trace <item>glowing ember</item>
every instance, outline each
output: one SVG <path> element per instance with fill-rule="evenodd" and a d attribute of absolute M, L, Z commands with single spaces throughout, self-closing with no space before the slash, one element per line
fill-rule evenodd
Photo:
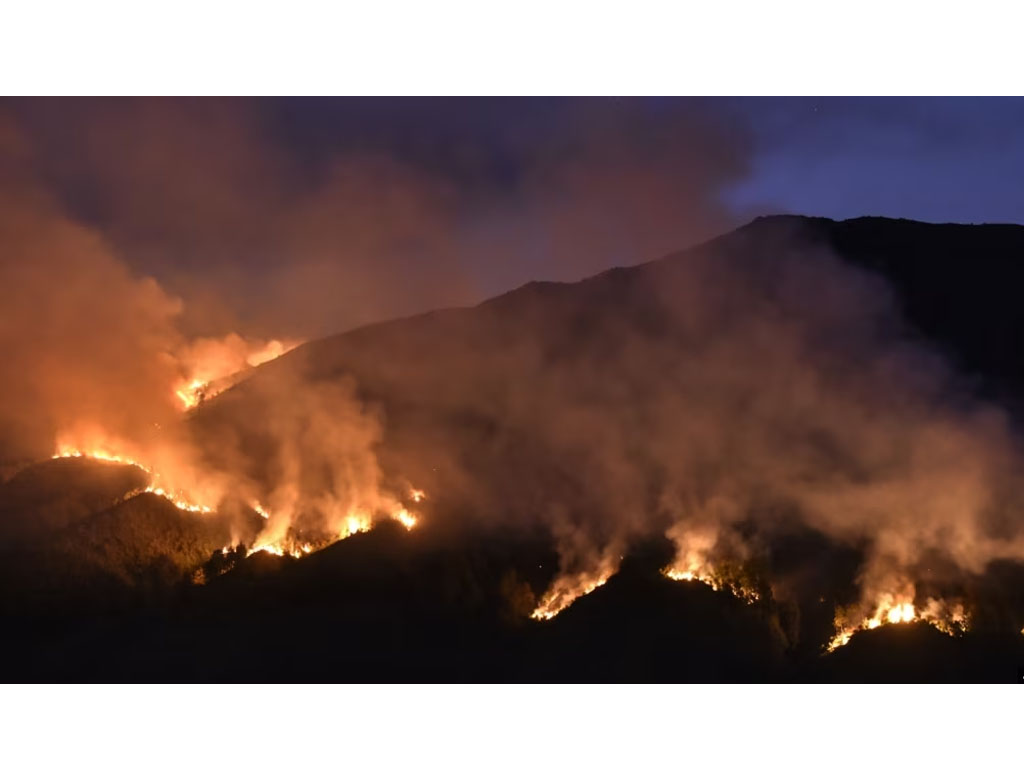
<path fill-rule="evenodd" d="M 410 497 L 413 502 L 418 503 L 425 499 L 426 495 L 424 491 L 416 489 L 411 489 L 410 493 Z"/>

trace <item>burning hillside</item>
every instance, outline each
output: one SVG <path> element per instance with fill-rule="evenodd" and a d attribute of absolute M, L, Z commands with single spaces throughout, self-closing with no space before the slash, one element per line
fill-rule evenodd
<path fill-rule="evenodd" d="M 629 598 L 663 612 L 673 599 L 717 613 L 740 648 L 740 625 L 765 646 L 761 675 L 799 677 L 825 657 L 841 657 L 863 646 L 860 637 L 912 625 L 962 643 L 972 636 L 1018 640 L 1024 615 L 1014 563 L 1024 562 L 1020 439 L 1007 410 L 967 388 L 960 374 L 918 335 L 922 328 L 941 340 L 919 297 L 883 279 L 877 255 L 903 246 L 907 223 L 763 221 L 703 246 L 632 269 L 616 269 L 576 284 L 532 284 L 479 305 L 375 325 L 307 344 L 247 340 L 238 335 L 152 345 L 151 405 L 107 419 L 114 403 L 105 392 L 54 411 L 54 464 L 87 460 L 137 473 L 135 482 L 73 529 L 101 570 L 113 519 L 124 525 L 143 498 L 203 521 L 205 557 L 173 555 L 192 585 L 187 601 L 199 612 L 223 590 L 245 605 L 243 583 L 275 593 L 278 578 L 310 585 L 351 553 L 373 551 L 359 574 L 381 579 L 379 608 L 331 592 L 318 609 L 342 599 L 392 647 L 386 616 L 410 610 L 429 637 L 447 636 L 432 622 L 470 622 L 482 648 L 515 647 L 520 659 L 542 659 L 545 642 L 556 643 L 590 612 L 628 610 Z M 117 573 L 140 572 L 174 551 L 175 543 L 162 538 L 164 553 L 109 555 Z M 869 227 L 874 272 L 855 265 L 865 227 Z M 476 547 L 518 541 L 516 552 L 473 559 Z M 665 557 L 636 561 L 636 552 L 655 541 L 668 547 Z M 441 563 L 455 551 L 467 560 L 454 571 Z M 800 538 L 818 543 L 794 553 L 787 543 Z M 151 514 L 148 525 L 177 530 L 164 520 Z M 268 596 L 275 610 L 290 615 L 289 607 Z"/>

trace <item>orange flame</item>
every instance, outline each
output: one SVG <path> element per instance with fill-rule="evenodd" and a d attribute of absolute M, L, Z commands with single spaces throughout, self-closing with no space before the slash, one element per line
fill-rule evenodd
<path fill-rule="evenodd" d="M 166 499 L 180 510 L 204 514 L 215 512 L 210 506 L 192 501 L 187 495 L 179 491 L 175 491 L 157 484 L 159 475 L 153 468 L 142 462 L 132 458 L 100 449 L 83 451 L 75 448 L 59 447 L 52 459 L 71 458 L 83 458 L 126 466 L 135 467 L 145 472 L 151 476 L 151 483 L 144 488 L 132 491 L 125 495 L 125 501 L 141 494 L 151 494 Z"/>
<path fill-rule="evenodd" d="M 205 390 L 208 386 L 209 382 L 198 379 L 193 379 L 187 384 L 176 389 L 175 394 L 181 402 L 185 410 L 191 409 L 197 406 L 205 396 Z"/>
<path fill-rule="evenodd" d="M 298 558 L 331 544 L 354 535 L 370 531 L 373 526 L 373 516 L 369 511 L 357 510 L 347 513 L 341 526 L 333 538 L 315 544 L 310 542 L 290 543 L 286 541 L 291 535 L 286 531 L 268 539 L 258 538 L 255 544 L 247 550 L 247 557 L 260 551 L 280 556 L 288 555 L 294 558 Z M 399 506 L 390 516 L 411 531 L 419 522 L 419 518 L 403 506 Z M 249 505 L 261 516 L 269 520 L 272 516 L 272 512 L 264 507 L 260 502 L 253 500 Z M 418 494 L 418 500 L 426 497 L 422 492 L 413 490 L 413 494 Z"/>
<path fill-rule="evenodd" d="M 404 526 L 408 530 L 410 530 L 418 524 L 418 518 L 403 507 L 393 514 L 393 518 Z"/>
<path fill-rule="evenodd" d="M 949 635 L 955 635 L 968 631 L 970 618 L 963 605 L 929 598 L 922 610 L 918 610 L 914 602 L 913 590 L 900 594 L 885 593 L 878 598 L 872 610 L 858 622 L 848 623 L 841 615 L 836 618 L 836 633 L 825 648 L 828 653 L 847 644 L 856 632 L 875 629 L 884 625 L 906 624 L 921 622 L 926 623 Z"/>
<path fill-rule="evenodd" d="M 550 620 L 580 597 L 587 595 L 605 584 L 612 573 L 603 573 L 595 577 L 580 576 L 570 577 L 563 577 L 544 595 L 536 608 L 531 614 L 531 618 L 538 620 Z"/>
<path fill-rule="evenodd" d="M 595 568 L 585 572 L 567 573 L 558 577 L 540 600 L 537 606 L 531 614 L 531 618 L 538 620 L 550 620 L 574 602 L 578 598 L 589 594 L 605 584 L 616 571 L 622 558 L 614 555 L 611 551 L 606 551 Z"/>
<path fill-rule="evenodd" d="M 180 353 L 181 364 L 188 373 L 172 388 L 184 411 L 190 410 L 202 403 L 217 396 L 238 381 L 239 375 L 272 360 L 297 347 L 301 341 L 273 339 L 265 343 L 246 340 L 236 334 L 230 334 L 222 339 L 210 338 L 197 340 Z"/>

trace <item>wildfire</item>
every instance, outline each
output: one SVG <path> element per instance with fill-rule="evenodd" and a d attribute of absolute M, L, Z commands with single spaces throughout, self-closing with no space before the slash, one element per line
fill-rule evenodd
<path fill-rule="evenodd" d="M 185 385 L 176 389 L 175 394 L 181 402 L 185 410 L 189 410 L 195 407 L 204 399 L 209 382 L 198 379 L 194 379 Z"/>
<path fill-rule="evenodd" d="M 550 620 L 578 598 L 589 594 L 606 583 L 611 574 L 606 574 L 595 578 L 575 577 L 576 584 L 558 584 L 547 592 L 531 614 L 531 618 L 538 620 Z"/>
<path fill-rule="evenodd" d="M 580 597 L 587 595 L 605 584 L 617 570 L 621 557 L 607 550 L 596 568 L 585 572 L 567 573 L 559 576 L 543 596 L 530 616 L 536 620 L 550 620 Z"/>
<path fill-rule="evenodd" d="M 285 550 L 281 546 L 273 544 L 263 544 L 261 545 L 252 547 L 247 552 L 247 557 L 255 554 L 259 552 L 265 552 L 282 558 L 285 554 Z"/>
<path fill-rule="evenodd" d="M 760 599 L 759 593 L 749 586 L 740 582 L 705 565 L 694 569 L 683 569 L 673 566 L 666 569 L 662 572 L 667 578 L 677 581 L 698 581 L 707 585 L 716 591 L 726 590 L 748 603 L 752 603 Z"/>
<path fill-rule="evenodd" d="M 297 558 L 354 535 L 370 531 L 373 526 L 373 515 L 367 511 L 360 510 L 349 513 L 334 536 L 318 543 L 286 543 L 282 540 L 274 541 L 258 541 L 247 552 L 247 556 L 260 552 L 265 552 L 279 556 L 289 556 Z M 408 530 L 412 530 L 419 522 L 419 518 L 405 507 L 400 505 L 392 514 L 392 518 L 401 524 Z M 249 505 L 264 519 L 270 519 L 273 513 L 257 500 L 252 500 Z M 410 497 L 415 503 L 425 499 L 425 492 L 411 488 Z"/>
<path fill-rule="evenodd" d="M 403 507 L 393 514 L 393 518 L 403 525 L 408 531 L 415 527 L 418 521 L 417 517 Z"/>
<path fill-rule="evenodd" d="M 230 334 L 222 339 L 211 338 L 198 340 L 180 354 L 180 363 L 189 373 L 174 386 L 173 390 L 183 410 L 187 411 L 220 394 L 243 378 L 253 369 L 282 355 L 299 345 L 299 341 L 283 341 L 274 339 L 264 343 L 244 339 L 236 334 Z"/>
<path fill-rule="evenodd" d="M 314 551 L 313 545 L 308 543 L 286 545 L 274 543 L 265 543 L 253 547 L 247 550 L 246 557 L 252 556 L 258 552 L 264 552 L 279 557 L 289 556 L 295 559 L 297 559 Z"/>
<path fill-rule="evenodd" d="M 336 540 L 341 540 L 356 534 L 368 532 L 372 527 L 372 523 L 368 515 L 354 514 L 347 517 L 338 535 Z"/>
<path fill-rule="evenodd" d="M 392 514 L 392 518 L 402 524 L 409 531 L 418 524 L 419 518 L 404 506 L 399 506 L 397 510 Z M 419 503 L 426 498 L 425 492 L 419 489 L 413 488 L 409 488 L 409 499 L 414 503 Z"/>
<path fill-rule="evenodd" d="M 133 466 L 147 473 L 152 473 L 151 468 L 133 459 L 101 450 L 84 451 L 65 447 L 61 447 L 51 458 L 55 459 L 68 458 L 84 458 L 127 466 Z"/>
<path fill-rule="evenodd" d="M 884 625 L 905 624 L 920 622 L 926 623 L 949 635 L 954 636 L 967 631 L 969 624 L 969 615 L 961 603 L 949 604 L 942 600 L 928 599 L 923 609 L 918 610 L 913 601 L 913 596 L 886 594 L 880 598 L 872 611 L 858 622 L 848 623 L 841 613 L 836 617 L 836 633 L 825 648 L 828 653 L 847 644 L 856 632 L 875 629 Z"/>
<path fill-rule="evenodd" d="M 159 475 L 152 468 L 141 462 L 131 458 L 101 450 L 82 451 L 77 449 L 62 447 L 52 457 L 53 459 L 72 458 L 83 458 L 115 464 L 135 467 L 149 474 L 152 481 L 158 481 Z M 125 495 L 126 500 L 142 494 L 152 494 L 165 499 L 181 510 L 190 512 L 206 514 L 216 511 L 207 505 L 192 502 L 189 497 L 181 492 L 171 490 L 152 482 L 144 488 L 132 491 Z"/>
<path fill-rule="evenodd" d="M 138 468 L 149 475 L 150 480 L 146 487 L 130 491 L 123 499 L 127 500 L 142 494 L 151 494 L 165 499 L 179 509 L 194 513 L 206 514 L 215 512 L 214 508 L 194 500 L 191 495 L 162 483 L 158 472 L 150 465 L 129 455 L 125 451 L 102 448 L 85 450 L 62 438 L 52 459 L 81 458 Z M 246 557 L 263 551 L 276 556 L 299 558 L 325 546 L 357 534 L 367 532 L 373 527 L 375 514 L 370 510 L 358 509 L 347 514 L 334 535 L 310 541 L 301 539 L 297 540 L 287 531 L 267 529 L 246 552 Z M 411 531 L 419 522 L 419 517 L 402 504 L 395 503 L 389 516 Z M 249 504 L 255 513 L 269 521 L 274 518 L 273 511 L 256 499 L 252 499 Z M 410 488 L 408 495 L 411 502 L 418 503 L 427 497 L 422 490 Z M 187 391 L 194 393 L 202 391 L 202 381 L 194 380 Z"/>
<path fill-rule="evenodd" d="M 191 502 L 186 498 L 179 494 L 158 486 L 150 485 L 143 489 L 131 492 L 126 496 L 126 500 L 145 493 L 156 495 L 167 500 L 181 510 L 195 513 L 206 514 L 212 513 L 216 510 L 208 506 Z"/>
<path fill-rule="evenodd" d="M 749 576 L 735 558 L 723 558 L 712 555 L 721 544 L 719 531 L 680 524 L 668 532 L 669 536 L 675 540 L 677 552 L 674 563 L 662 572 L 667 578 L 677 581 L 700 581 L 716 591 L 728 591 L 738 598 L 748 603 L 756 602 L 760 597 Z"/>

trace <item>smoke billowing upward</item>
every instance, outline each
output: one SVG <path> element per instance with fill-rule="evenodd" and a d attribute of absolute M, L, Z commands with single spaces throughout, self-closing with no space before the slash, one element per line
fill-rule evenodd
<path fill-rule="evenodd" d="M 215 508 L 229 495 L 280 507 L 274 525 L 288 526 L 299 517 L 296 501 L 318 508 L 333 527 L 342 513 L 323 511 L 332 505 L 363 516 L 363 495 L 393 510 L 392 495 L 381 490 L 368 435 L 381 428 L 375 415 L 350 433 L 353 448 L 344 449 L 337 434 L 306 428 L 363 406 L 351 397 L 310 393 L 305 410 L 294 396 L 272 400 L 280 410 L 267 421 L 280 441 L 275 486 L 253 477 L 243 456 L 215 470 L 205 466 L 183 416 L 303 338 L 431 307 L 467 302 L 534 276 L 580 276 L 607 264 L 636 261 L 709 233 L 726 221 L 716 191 L 744 168 L 745 137 L 708 106 L 670 103 L 641 107 L 620 101 L 502 103 L 436 102 L 484 123 L 478 136 L 429 123 L 430 103 L 354 102 L 352 112 L 331 115 L 330 102 L 100 99 L 75 102 L 7 100 L 2 106 L 4 323 L 1 344 L 10 368 L 0 412 L 5 463 L 53 454 L 119 457 L 153 471 L 188 506 Z M 331 480 L 313 501 L 296 483 L 314 473 L 320 456 L 338 457 L 348 489 Z M 401 127 L 414 119 L 431 130 L 411 131 Z M 286 140 L 297 130 L 313 136 L 313 141 Z"/>
<path fill-rule="evenodd" d="M 864 600 L 847 611 L 842 628 L 925 616 L 939 627 L 963 626 L 965 583 L 997 559 L 1020 559 L 1024 551 L 1020 513 L 1019 446 L 1003 411 L 972 396 L 938 353 L 912 337 L 886 281 L 794 236 L 779 243 L 770 226 L 755 225 L 716 242 L 636 269 L 612 271 L 575 285 L 534 284 L 470 310 L 415 318 L 308 345 L 277 368 L 314 383 L 351 373 L 361 396 L 382 404 L 388 418 L 381 450 L 386 461 L 446 498 L 464 523 L 546 529 L 557 544 L 563 569 L 536 615 L 551 615 L 608 579 L 633 544 L 664 535 L 677 547 L 673 574 L 723 584 L 722 568 L 765 556 L 780 536 L 803 527 L 865 554 L 859 581 Z M 780 580 L 773 587 L 782 598 L 788 586 Z"/>
<path fill-rule="evenodd" d="M 441 102 L 100 99 L 74 101 L 8 99 L 1 105 L 4 212 L 4 351 L 19 372 L 3 418 L 19 420 L 4 436 L 65 429 L 75 417 L 115 416 L 117 432 L 138 432 L 169 423 L 168 378 L 221 378 L 194 370 L 212 365 L 194 359 L 198 338 L 224 340 L 216 361 L 238 356 L 238 338 L 257 348 L 267 339 L 299 339 L 336 332 L 358 324 L 475 300 L 537 277 L 580 277 L 603 266 L 651 257 L 722 228 L 727 219 L 716 199 L 718 189 L 743 170 L 746 138 L 707 104 L 666 103 L 650 106 L 618 101 Z M 462 112 L 470 129 L 432 117 L 436 110 Z M 225 362 L 211 366 L 230 374 Z"/>

